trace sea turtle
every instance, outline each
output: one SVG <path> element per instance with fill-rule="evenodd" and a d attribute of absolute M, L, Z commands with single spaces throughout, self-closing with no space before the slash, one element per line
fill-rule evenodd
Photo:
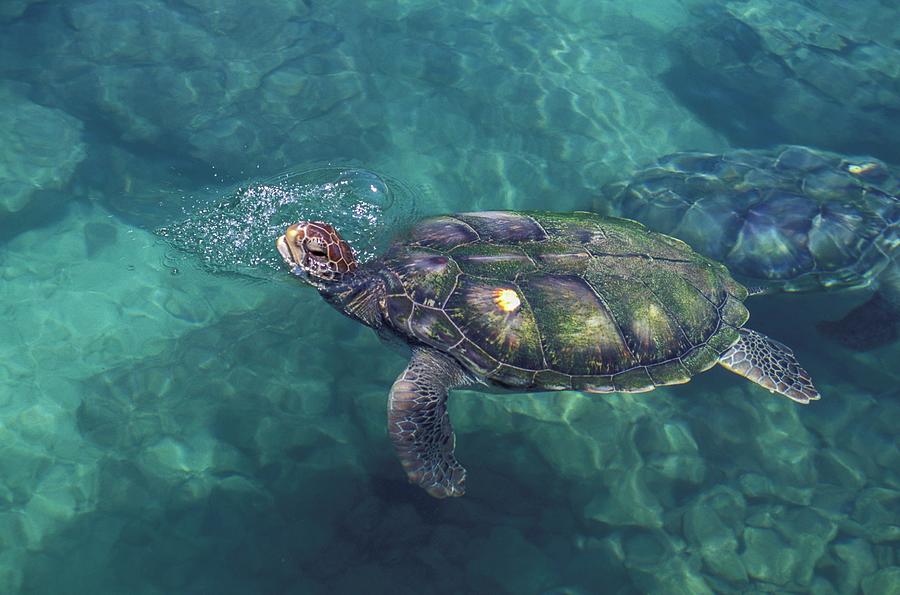
<path fill-rule="evenodd" d="M 864 349 L 882 345 L 897 337 L 900 318 L 900 173 L 873 157 L 850 157 L 799 146 L 783 146 L 768 150 L 735 150 L 721 154 L 685 152 L 671 154 L 638 171 L 630 179 L 608 185 L 594 207 L 598 212 L 636 219 L 654 230 L 678 237 L 706 256 L 721 262 L 742 282 L 761 285 L 770 290 L 801 291 L 838 288 L 877 287 L 880 291 L 841 321 L 825 323 L 820 327 L 849 347 Z"/>
<path fill-rule="evenodd" d="M 743 326 L 749 315 L 743 303 L 749 292 L 732 279 L 725 267 L 697 254 L 682 241 L 648 230 L 640 223 L 588 213 L 500 212 L 465 213 L 428 218 L 416 224 L 377 259 L 361 265 L 334 227 L 322 221 L 292 224 L 275 244 L 292 273 L 317 288 L 326 301 L 348 316 L 412 347 L 411 361 L 392 386 L 388 402 L 389 433 L 408 478 L 436 497 L 461 496 L 465 488 L 465 472 L 453 455 L 455 439 L 446 408 L 447 391 L 456 388 L 525 392 L 571 390 L 599 393 L 648 391 L 659 386 L 682 383 L 717 363 L 771 390 L 803 404 L 820 397 L 807 372 L 800 367 L 789 348 Z"/>

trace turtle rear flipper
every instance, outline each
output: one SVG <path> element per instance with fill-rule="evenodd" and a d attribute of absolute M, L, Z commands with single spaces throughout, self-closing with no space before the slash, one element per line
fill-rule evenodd
<path fill-rule="evenodd" d="M 848 348 L 858 351 L 864 351 L 880 347 L 891 343 L 900 337 L 900 262 L 895 261 L 878 276 L 879 290 L 868 301 L 852 310 L 840 320 L 820 322 L 817 326 L 818 330 Z"/>
<path fill-rule="evenodd" d="M 398 456 L 410 481 L 417 484 L 434 497 L 462 496 L 465 492 L 465 470 L 454 457 L 455 437 L 446 406 L 446 400 L 450 389 L 468 384 L 469 380 L 462 368 L 451 358 L 435 350 L 425 349 L 416 349 L 407 367 L 394 383 L 390 392 L 388 408 L 388 428 Z"/>
<path fill-rule="evenodd" d="M 720 357 L 719 363 L 727 369 L 748 379 L 771 391 L 781 394 L 797 402 L 805 404 L 812 400 L 818 400 L 820 396 L 807 371 L 800 366 L 791 350 L 786 346 L 760 333 L 743 327 L 740 331 L 740 339 Z"/>
<path fill-rule="evenodd" d="M 891 343 L 900 336 L 900 305 L 893 303 L 889 300 L 879 291 L 868 301 L 852 310 L 840 320 L 819 322 L 816 326 L 819 331 L 846 347 L 858 351 L 865 351 L 877 348 Z"/>

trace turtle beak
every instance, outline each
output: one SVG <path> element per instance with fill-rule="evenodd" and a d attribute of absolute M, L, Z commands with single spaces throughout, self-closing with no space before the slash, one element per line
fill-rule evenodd
<path fill-rule="evenodd" d="M 299 263 L 302 258 L 296 243 L 296 239 L 299 234 L 298 225 L 289 226 L 284 235 L 280 236 L 276 241 L 276 248 L 289 268 L 291 273 L 299 277 L 306 278 L 308 274 L 302 268 Z"/>
<path fill-rule="evenodd" d="M 278 251 L 287 265 L 291 267 L 295 266 L 295 261 L 294 263 L 293 257 L 287 245 L 286 235 L 282 235 L 276 239 L 276 247 Z"/>

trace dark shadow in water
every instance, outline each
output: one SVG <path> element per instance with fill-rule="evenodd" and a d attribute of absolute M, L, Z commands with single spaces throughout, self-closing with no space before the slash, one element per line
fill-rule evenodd
<path fill-rule="evenodd" d="M 717 7 L 706 7 L 703 17 L 709 19 L 675 32 L 670 48 L 673 64 L 661 77 L 662 81 L 684 105 L 706 124 L 725 135 L 734 146 L 751 148 L 791 142 L 789 134 L 772 119 L 775 101 L 780 93 L 778 87 L 753 72 L 754 64 L 772 62 L 758 34 L 743 23 L 728 17 Z M 786 77 L 788 71 L 773 61 L 768 67 L 783 70 Z M 716 72 L 727 67 L 727 73 Z"/>
<path fill-rule="evenodd" d="M 680 102 L 706 124 L 726 136 L 733 146 L 740 148 L 770 147 L 779 144 L 804 144 L 843 153 L 874 156 L 890 162 L 900 162 L 900 149 L 888 131 L 894 122 L 900 121 L 900 112 L 888 101 L 870 101 L 871 105 L 864 105 L 848 90 L 842 98 L 840 87 L 833 97 L 785 62 L 787 58 L 766 46 L 758 32 L 739 20 L 723 7 L 713 3 L 694 11 L 696 19 L 689 25 L 674 31 L 669 41 L 672 66 L 659 77 Z M 801 51 L 819 55 L 823 64 L 839 73 L 846 67 L 832 52 L 809 43 Z M 883 94 L 890 96 L 890 84 L 873 77 L 867 84 L 884 87 Z M 853 41 L 844 39 L 846 52 L 852 47 Z"/>
<path fill-rule="evenodd" d="M 38 191 L 29 204 L 22 210 L 12 213 L 3 213 L 0 217 L 0 248 L 21 234 L 38 228 L 51 226 L 55 223 L 62 220 L 67 216 L 69 205 L 67 204 L 68 194 L 61 191 Z"/>
<path fill-rule="evenodd" d="M 770 117 L 773 94 L 769 90 L 753 89 L 733 89 L 706 73 L 693 61 L 687 59 L 663 73 L 661 79 L 683 105 L 689 109 L 707 125 L 726 136 L 733 145 L 744 148 L 767 147 L 775 144 L 792 142 L 791 135 Z"/>

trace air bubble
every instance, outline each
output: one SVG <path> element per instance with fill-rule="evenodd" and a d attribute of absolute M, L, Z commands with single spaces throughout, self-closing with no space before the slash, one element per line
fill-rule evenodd
<path fill-rule="evenodd" d="M 155 231 L 181 253 L 172 259 L 194 259 L 211 272 L 239 273 L 253 277 L 271 278 L 283 274 L 283 265 L 274 243 L 288 225 L 303 220 L 316 220 L 331 223 L 351 245 L 362 263 L 370 260 L 382 251 L 395 235 L 418 219 L 417 191 L 400 181 L 363 168 L 331 166 L 299 171 L 289 171 L 273 177 L 243 184 L 217 197 L 215 202 L 187 210 L 183 220 Z"/>

